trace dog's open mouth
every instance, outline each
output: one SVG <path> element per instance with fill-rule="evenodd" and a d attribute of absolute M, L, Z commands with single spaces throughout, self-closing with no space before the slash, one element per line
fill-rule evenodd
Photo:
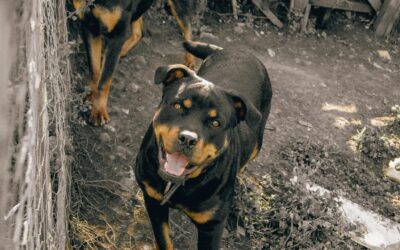
<path fill-rule="evenodd" d="M 159 147 L 159 161 L 160 165 L 159 168 L 158 173 L 164 180 L 173 182 L 175 183 L 183 181 L 187 175 L 193 172 L 197 167 L 190 165 L 187 156 L 181 152 L 177 152 L 169 154 L 165 150 L 162 140 L 160 140 Z"/>

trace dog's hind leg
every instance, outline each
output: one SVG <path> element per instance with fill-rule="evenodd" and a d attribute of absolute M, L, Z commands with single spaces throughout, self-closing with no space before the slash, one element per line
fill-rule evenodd
<path fill-rule="evenodd" d="M 131 23 L 131 35 L 125 42 L 122 47 L 120 55 L 122 56 L 120 57 L 126 56 L 127 53 L 138 44 L 142 37 L 143 27 L 143 22 L 142 17 L 138 17 L 140 18 L 136 20 Z"/>
<path fill-rule="evenodd" d="M 190 19 L 191 21 L 192 14 L 190 9 L 193 7 L 189 0 L 187 6 L 182 6 L 176 5 L 180 2 L 171 0 L 167 0 L 167 2 L 173 16 L 174 16 L 179 27 L 182 32 L 185 41 L 191 41 L 192 39 L 192 29 Z M 188 67 L 192 69 L 195 67 L 196 61 L 195 63 L 195 58 L 191 53 L 187 52 L 185 52 L 184 59 L 184 64 Z M 186 7 L 187 9 L 184 8 Z"/>

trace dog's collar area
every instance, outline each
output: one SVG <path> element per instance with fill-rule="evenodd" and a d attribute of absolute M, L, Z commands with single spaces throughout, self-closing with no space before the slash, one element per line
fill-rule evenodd
<path fill-rule="evenodd" d="M 185 182 L 189 177 L 189 175 L 198 169 L 199 167 L 196 166 L 187 168 L 189 166 L 189 162 L 185 167 L 186 168 L 181 175 L 178 176 L 173 174 L 168 173 L 165 168 L 166 164 L 168 164 L 168 153 L 165 151 L 162 139 L 161 138 L 158 146 L 159 166 L 158 170 L 158 174 L 163 180 L 167 182 L 164 192 L 164 197 L 162 201 L 161 200 L 161 205 L 163 205 L 170 200 L 171 197 L 176 191 L 180 186 L 184 186 Z"/>
<path fill-rule="evenodd" d="M 167 202 L 168 202 L 171 197 L 180 186 L 184 184 L 184 181 L 180 183 L 176 183 L 168 182 L 165 189 L 164 193 L 164 197 L 160 204 L 163 205 Z"/>

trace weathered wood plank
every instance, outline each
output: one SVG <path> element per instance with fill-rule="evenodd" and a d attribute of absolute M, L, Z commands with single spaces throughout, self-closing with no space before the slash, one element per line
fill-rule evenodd
<path fill-rule="evenodd" d="M 308 4 L 307 3 L 306 8 L 304 12 L 304 16 L 302 20 L 302 30 L 303 32 L 307 32 L 307 24 L 309 19 L 309 15 L 311 10 L 311 6 L 312 5 Z"/>
<path fill-rule="evenodd" d="M 238 7 L 237 0 L 231 0 L 233 14 L 235 19 L 238 19 Z"/>
<path fill-rule="evenodd" d="M 398 0 L 385 0 L 385 1 L 380 10 L 378 13 L 378 15 L 377 19 L 374 24 L 375 34 L 378 36 L 386 36 L 390 35 L 392 29 L 397 19 L 399 18 L 400 14 L 400 1 Z"/>
<path fill-rule="evenodd" d="M 267 6 L 265 6 L 262 0 L 252 0 L 253 4 L 257 6 L 260 10 L 273 24 L 279 28 L 283 28 L 283 24 L 275 15 Z"/>
<path fill-rule="evenodd" d="M 377 12 L 379 11 L 382 6 L 382 4 L 381 0 L 368 0 L 373 9 Z"/>
<path fill-rule="evenodd" d="M 369 13 L 373 11 L 372 7 L 368 4 L 367 4 L 360 2 L 351 1 L 345 0 L 310 0 L 310 4 L 312 5 L 324 7 L 329 8 L 347 10 L 359 12 Z"/>
<path fill-rule="evenodd" d="M 290 12 L 298 12 L 303 13 L 306 9 L 307 6 L 309 2 L 309 0 L 291 0 L 290 7 Z"/>

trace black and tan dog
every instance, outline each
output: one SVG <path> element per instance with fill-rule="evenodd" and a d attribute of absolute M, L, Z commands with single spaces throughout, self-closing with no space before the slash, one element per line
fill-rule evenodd
<path fill-rule="evenodd" d="M 155 84 L 163 84 L 162 99 L 151 124 L 145 136 L 137 157 L 135 172 L 136 178 L 144 194 L 146 208 L 153 228 L 158 249 L 172 249 L 172 242 L 169 236 L 168 223 L 168 212 L 170 207 L 180 209 L 193 221 L 198 231 L 198 249 L 218 249 L 223 230 L 232 202 L 236 176 L 246 163 L 257 155 L 262 145 L 264 129 L 270 109 L 272 91 L 268 75 L 264 66 L 257 58 L 244 52 L 230 50 L 193 42 L 185 42 L 184 46 L 191 53 L 201 58 L 205 59 L 197 74 L 186 66 L 178 64 L 157 68 L 155 75 Z"/>
<path fill-rule="evenodd" d="M 129 50 L 136 46 L 142 37 L 143 24 L 141 15 L 152 5 L 153 0 L 71 0 L 79 18 L 82 22 L 83 37 L 87 48 L 90 76 L 89 86 L 92 92 L 86 97 L 92 104 L 92 109 L 88 120 L 94 125 L 98 126 L 106 123 L 110 120 L 107 109 L 108 96 L 112 81 L 112 75 L 121 56 L 125 56 Z M 192 36 L 191 23 L 199 4 L 194 0 L 168 0 L 167 2 L 183 34 L 185 40 L 191 40 Z M 193 68 L 195 64 L 195 59 L 192 54 L 186 53 L 184 58 L 184 62 L 188 67 Z"/>

